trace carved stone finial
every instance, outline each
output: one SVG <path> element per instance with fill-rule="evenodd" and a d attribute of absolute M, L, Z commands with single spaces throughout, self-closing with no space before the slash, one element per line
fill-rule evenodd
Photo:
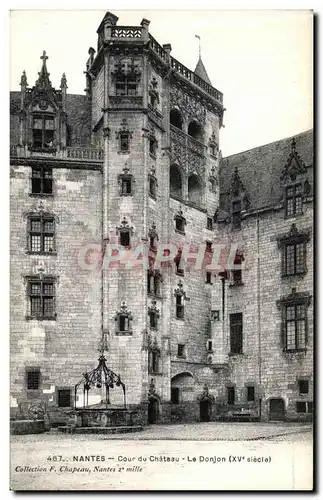
<path fill-rule="evenodd" d="M 296 146 L 296 141 L 294 137 L 291 143 L 292 152 L 295 152 Z"/>
<path fill-rule="evenodd" d="M 46 52 L 44 49 L 42 56 L 39 58 L 43 60 L 43 66 L 46 66 L 46 61 L 48 58 L 47 54 L 46 56 Z"/>
<path fill-rule="evenodd" d="M 28 86 L 26 73 L 25 70 L 24 70 L 21 77 L 20 85 L 23 86 L 27 87 Z"/>
<path fill-rule="evenodd" d="M 67 85 L 67 81 L 65 73 L 63 73 L 61 80 L 60 88 L 62 89 L 66 89 L 68 88 Z"/>

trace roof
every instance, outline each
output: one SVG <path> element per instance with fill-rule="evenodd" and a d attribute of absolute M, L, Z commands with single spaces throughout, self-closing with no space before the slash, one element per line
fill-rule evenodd
<path fill-rule="evenodd" d="M 233 176 L 237 168 L 239 176 L 244 187 L 250 203 L 250 209 L 258 209 L 274 205 L 280 201 L 281 195 L 281 178 L 285 167 L 289 160 L 292 150 L 292 145 L 293 137 L 295 140 L 295 149 L 306 168 L 311 179 L 313 172 L 313 130 L 308 131 L 265 145 L 223 158 L 220 163 L 220 207 L 224 210 L 229 211 L 230 190 Z"/>
<path fill-rule="evenodd" d="M 194 73 L 201 78 L 210 85 L 212 86 L 212 84 L 210 80 L 204 65 L 201 59 L 201 57 L 199 57 Z"/>

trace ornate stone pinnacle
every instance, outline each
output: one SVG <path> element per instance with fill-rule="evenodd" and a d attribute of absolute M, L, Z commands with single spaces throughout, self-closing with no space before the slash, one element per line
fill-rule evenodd
<path fill-rule="evenodd" d="M 26 73 L 25 70 L 24 70 L 21 77 L 20 85 L 23 86 L 27 87 L 28 86 Z"/>
<path fill-rule="evenodd" d="M 61 80 L 60 88 L 62 89 L 64 89 L 62 88 L 67 89 L 67 81 L 65 73 L 63 73 Z"/>

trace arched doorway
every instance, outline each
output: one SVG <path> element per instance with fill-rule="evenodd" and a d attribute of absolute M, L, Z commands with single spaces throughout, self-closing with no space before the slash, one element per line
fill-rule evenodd
<path fill-rule="evenodd" d="M 159 413 L 159 402 L 158 398 L 149 397 L 148 408 L 148 423 L 150 424 L 154 424 L 158 421 Z"/>
<path fill-rule="evenodd" d="M 198 397 L 200 413 L 199 417 L 201 422 L 208 422 L 211 420 L 212 408 L 213 403 L 214 405 L 215 400 L 214 396 L 209 393 L 209 390 L 207 384 L 205 384 L 203 390 L 202 394 Z"/>
<path fill-rule="evenodd" d="M 281 421 L 285 420 L 285 404 L 283 399 L 281 398 L 271 398 L 269 402 L 269 420 L 274 421 Z"/>

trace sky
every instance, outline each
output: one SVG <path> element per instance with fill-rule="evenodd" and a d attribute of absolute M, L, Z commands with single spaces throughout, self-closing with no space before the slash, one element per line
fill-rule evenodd
<path fill-rule="evenodd" d="M 313 124 L 313 56 L 312 13 L 306 10 L 139 10 L 112 10 L 119 18 L 118 25 L 138 26 L 144 17 L 151 21 L 149 31 L 160 44 L 171 43 L 173 57 L 193 71 L 198 59 L 198 41 L 194 34 L 201 36 L 202 58 L 213 86 L 224 94 L 224 126 L 220 132 L 220 148 L 225 156 L 291 136 L 312 128 Z M 10 17 L 10 90 L 18 90 L 22 71 L 26 70 L 29 87 L 35 84 L 40 68 L 42 51 L 46 50 L 48 57 L 47 64 L 53 86 L 58 89 L 62 72 L 66 73 L 69 93 L 83 94 L 85 86 L 84 70 L 89 47 L 97 47 L 97 29 L 106 11 L 98 10 L 12 10 Z"/>

